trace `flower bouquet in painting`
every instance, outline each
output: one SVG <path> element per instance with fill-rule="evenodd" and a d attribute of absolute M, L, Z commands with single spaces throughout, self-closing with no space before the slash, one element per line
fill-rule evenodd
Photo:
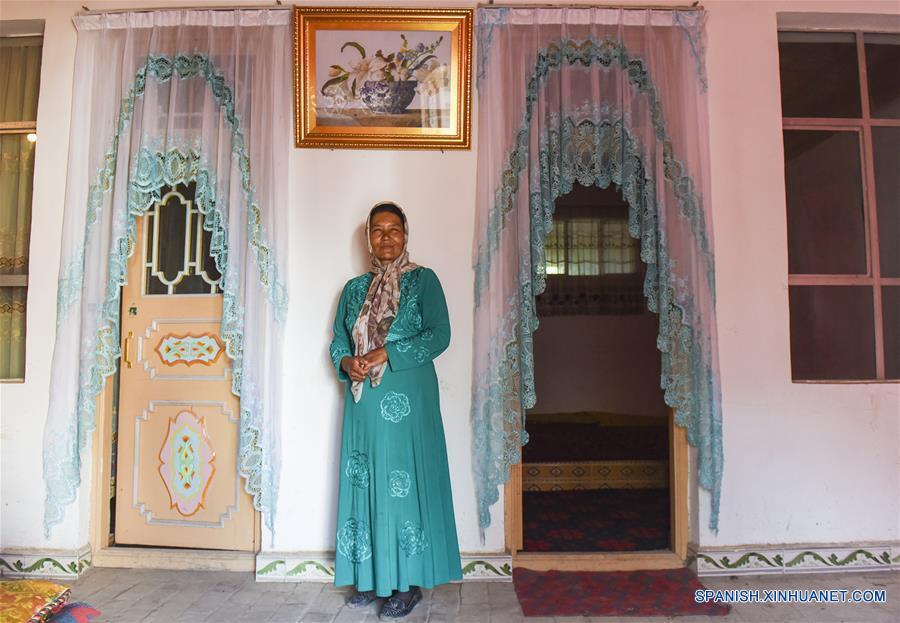
<path fill-rule="evenodd" d="M 445 36 L 439 36 L 429 43 L 422 42 L 412 45 L 405 34 L 399 33 L 401 46 L 397 50 L 386 53 L 380 48 L 370 55 L 363 44 L 357 41 L 347 41 L 340 47 L 340 53 L 351 56 L 339 63 L 331 64 L 328 69 L 328 78 L 321 87 L 320 92 L 326 98 L 323 103 L 328 110 L 337 114 L 348 114 L 349 110 L 362 109 L 370 114 L 398 116 L 397 125 L 407 125 L 405 122 L 419 121 L 408 109 L 418 94 L 420 98 L 420 109 L 426 109 L 425 104 L 449 87 L 450 79 L 449 65 L 438 57 Z"/>

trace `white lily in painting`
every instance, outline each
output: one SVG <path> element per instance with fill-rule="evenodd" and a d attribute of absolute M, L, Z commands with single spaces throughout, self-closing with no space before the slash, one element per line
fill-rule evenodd
<path fill-rule="evenodd" d="M 449 86 L 450 80 L 449 68 L 447 64 L 440 64 L 433 62 L 426 68 L 421 68 L 415 72 L 415 77 L 418 82 L 417 88 L 418 92 L 424 95 L 435 95 L 445 88 Z"/>
<path fill-rule="evenodd" d="M 356 61 L 351 61 L 349 73 L 359 86 L 366 80 L 376 80 L 380 78 L 385 65 L 384 62 L 376 58 L 369 58 L 363 57 Z"/>

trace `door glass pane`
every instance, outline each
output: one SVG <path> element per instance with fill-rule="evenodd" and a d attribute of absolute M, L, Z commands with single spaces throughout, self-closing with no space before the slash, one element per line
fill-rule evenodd
<path fill-rule="evenodd" d="M 879 248 L 881 275 L 885 277 L 900 277 L 900 173 L 900 127 L 872 127 L 874 166 L 878 222 Z M 900 73 L 900 64 L 896 70 Z"/>
<path fill-rule="evenodd" d="M 865 225 L 858 136 L 857 132 L 839 131 L 805 131 L 786 130 L 784 134 L 789 254 L 789 272 L 793 274 L 866 274 Z"/>
<path fill-rule="evenodd" d="M 779 32 L 779 43 L 782 109 L 783 117 L 828 117 L 861 118 L 860 92 L 857 53 L 854 33 Z"/>
<path fill-rule="evenodd" d="M 877 118 L 900 118 L 900 35 L 890 34 L 864 34 L 867 75 L 871 116 Z"/>
<path fill-rule="evenodd" d="M 171 192 L 163 196 L 155 217 L 160 222 L 154 223 L 156 230 L 154 234 L 158 237 L 156 241 L 158 269 L 158 278 L 166 284 L 179 283 L 188 269 L 186 262 L 186 237 L 189 233 L 188 219 L 190 204 L 183 196 Z"/>
<path fill-rule="evenodd" d="M 147 213 L 145 227 L 145 293 L 177 295 L 186 294 L 214 294 L 220 291 L 221 276 L 210 253 L 211 233 L 203 229 L 204 219 L 193 200 L 196 189 L 195 183 L 178 184 L 174 189 L 165 185 L 161 190 L 161 198 Z"/>
<path fill-rule="evenodd" d="M 900 286 L 888 286 L 882 288 L 882 299 L 884 334 L 885 366 L 886 379 L 900 379 Z"/>
<path fill-rule="evenodd" d="M 26 121 L 35 121 L 39 88 L 42 45 L 42 36 L 33 37 L 0 37 L 0 122 Z"/>
<path fill-rule="evenodd" d="M 863 286 L 790 286 L 789 290 L 790 314 L 792 378 L 796 380 L 862 380 L 875 378 L 875 345 L 872 288 Z"/>

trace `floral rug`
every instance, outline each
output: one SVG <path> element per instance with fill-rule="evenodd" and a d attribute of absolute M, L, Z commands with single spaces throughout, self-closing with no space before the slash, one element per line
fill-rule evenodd
<path fill-rule="evenodd" d="M 727 615 L 730 609 L 725 603 L 695 603 L 694 592 L 705 588 L 688 568 L 647 571 L 594 572 L 539 572 L 526 569 L 515 569 L 513 574 L 515 590 L 526 617 L 601 616 L 638 616 Z"/>

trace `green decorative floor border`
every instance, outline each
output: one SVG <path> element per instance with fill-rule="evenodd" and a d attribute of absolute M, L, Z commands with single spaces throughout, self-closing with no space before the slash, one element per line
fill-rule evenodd
<path fill-rule="evenodd" d="M 692 550 L 687 558 L 688 565 L 695 567 L 699 576 L 777 573 L 808 573 L 828 571 L 849 571 L 900 570 L 900 543 L 858 545 L 854 544 L 822 545 L 804 546 L 790 545 L 748 549 Z"/>
<path fill-rule="evenodd" d="M 334 556 L 333 552 L 316 553 L 294 552 L 270 552 L 258 554 L 256 560 L 256 582 L 270 582 L 313 581 L 329 582 L 334 580 Z M 507 555 L 474 555 L 461 555 L 463 581 L 512 581 L 511 557 Z"/>
<path fill-rule="evenodd" d="M 91 567 L 91 551 L 88 546 L 79 550 L 69 552 L 62 551 L 11 550 L 0 552 L 0 576 L 7 577 L 77 579 Z"/>

